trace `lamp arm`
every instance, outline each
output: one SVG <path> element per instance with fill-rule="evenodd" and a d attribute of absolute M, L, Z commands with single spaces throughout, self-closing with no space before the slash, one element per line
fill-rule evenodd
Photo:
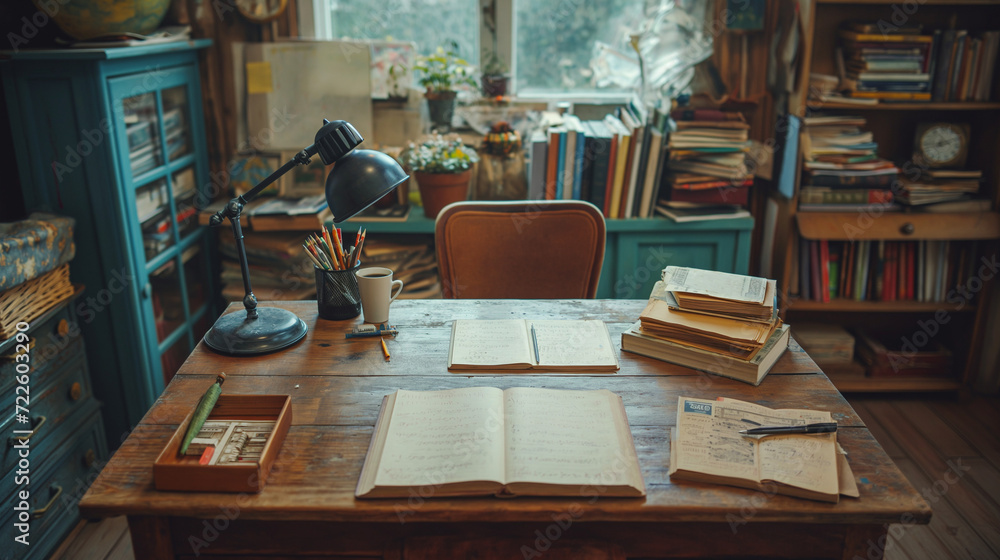
<path fill-rule="evenodd" d="M 210 225 L 214 227 L 221 225 L 225 218 L 229 218 L 237 248 L 245 292 L 243 301 L 247 314 L 247 319 L 256 319 L 258 315 L 257 310 L 257 299 L 253 293 L 250 278 L 248 260 L 246 255 L 244 239 L 240 222 L 241 213 L 245 205 L 251 201 L 263 190 L 295 166 L 307 164 L 312 156 L 318 151 L 314 144 L 304 149 L 249 191 L 233 199 L 221 210 L 211 217 Z"/>

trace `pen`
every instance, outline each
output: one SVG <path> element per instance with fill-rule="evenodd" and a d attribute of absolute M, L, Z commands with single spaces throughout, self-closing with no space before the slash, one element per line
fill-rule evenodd
<path fill-rule="evenodd" d="M 744 430 L 740 430 L 739 434 L 750 435 L 777 434 L 804 434 L 827 433 L 832 433 L 837 431 L 837 422 L 830 422 L 828 423 L 817 423 L 794 426 L 765 426 Z"/>
<path fill-rule="evenodd" d="M 384 338 L 380 337 L 380 339 L 382 350 L 383 353 L 386 361 L 390 361 L 390 355 L 386 344 Z"/>
<path fill-rule="evenodd" d="M 536 363 L 540 362 L 538 345 L 536 332 L 534 324 L 532 324 L 531 329 L 533 343 Z"/>

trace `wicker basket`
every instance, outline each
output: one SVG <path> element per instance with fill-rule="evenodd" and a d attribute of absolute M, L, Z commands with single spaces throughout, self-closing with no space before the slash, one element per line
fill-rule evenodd
<path fill-rule="evenodd" d="M 30 322 L 74 294 L 74 289 L 70 281 L 69 265 L 65 264 L 53 270 L 0 293 L 0 341 L 16 335 L 16 324 L 22 321 Z"/>

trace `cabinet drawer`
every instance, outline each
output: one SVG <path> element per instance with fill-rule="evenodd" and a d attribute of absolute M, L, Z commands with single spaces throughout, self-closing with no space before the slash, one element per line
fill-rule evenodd
<path fill-rule="evenodd" d="M 30 341 L 27 360 L 32 378 L 32 386 L 44 383 L 53 372 L 76 357 L 85 355 L 79 329 L 71 320 L 71 315 L 68 307 L 64 307 L 52 317 L 41 323 L 33 326 L 27 332 Z M 6 395 L 12 391 L 15 386 L 17 345 L 14 345 L 0 357 L 0 395 Z"/>
<path fill-rule="evenodd" d="M 81 358 L 63 368 L 51 382 L 46 385 L 30 385 L 30 401 L 28 407 L 32 428 L 28 428 L 26 424 L 13 422 L 10 430 L 34 429 L 38 431 L 29 438 L 32 455 L 37 457 L 60 444 L 73 430 L 76 426 L 67 423 L 67 419 L 76 412 L 89 405 L 96 408 L 97 404 L 92 398 L 86 362 Z M 13 446 L 15 442 L 9 430 L 2 435 L 2 461 L 0 461 L 0 473 L 7 473 L 18 461 Z M 14 411 L 15 395 L 12 391 L 5 395 L 0 395 L 1 409 L 7 416 Z"/>
<path fill-rule="evenodd" d="M 74 434 L 66 452 L 49 457 L 39 454 L 33 449 L 30 456 L 30 479 L 28 507 L 33 516 L 30 520 L 29 547 L 18 544 L 12 539 L 20 533 L 14 526 L 15 519 L 13 507 L 21 502 L 19 498 L 3 501 L 12 505 L 3 512 L 4 520 L 0 529 L 0 538 L 5 544 L 2 558 L 25 560 L 45 559 L 58 546 L 62 537 L 69 531 L 79 518 L 77 504 L 85 489 L 81 483 L 89 480 L 88 476 L 92 465 L 103 456 L 103 428 L 97 414 L 93 414 L 76 425 L 80 427 Z M 15 486 L 17 492 L 25 489 L 25 484 Z"/>
<path fill-rule="evenodd" d="M 884 213 L 879 216 L 870 215 L 860 212 L 844 213 L 800 213 L 795 215 L 800 234 L 807 239 L 822 240 L 861 240 L 870 239 L 893 240 L 968 240 L 1000 238 L 1000 214 L 995 212 L 923 214 L 901 213 Z"/>

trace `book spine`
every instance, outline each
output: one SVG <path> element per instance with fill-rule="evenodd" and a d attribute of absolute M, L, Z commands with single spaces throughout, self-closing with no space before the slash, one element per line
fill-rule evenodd
<path fill-rule="evenodd" d="M 863 187 L 890 187 L 897 178 L 896 173 L 891 174 L 869 175 L 858 176 L 826 175 L 812 175 L 809 181 L 811 185 L 836 188 L 839 187 L 850 187 L 854 188 Z"/>
<path fill-rule="evenodd" d="M 547 169 L 548 146 L 546 140 L 543 135 L 540 139 L 536 138 L 532 143 L 531 170 L 531 175 L 528 198 L 534 200 L 545 198 L 545 181 Z"/>
<path fill-rule="evenodd" d="M 799 253 L 800 283 L 801 289 L 800 294 L 800 298 L 804 300 L 811 300 L 810 293 L 811 281 L 809 273 L 810 269 L 810 241 L 803 237 L 799 237 Z"/>
<path fill-rule="evenodd" d="M 605 180 L 605 186 L 603 203 L 601 207 L 605 218 L 610 218 L 611 204 L 613 193 L 615 177 L 615 170 L 617 158 L 619 141 L 619 135 L 616 133 L 612 133 L 612 137 L 610 141 L 610 148 L 608 152 L 607 167 L 607 174 Z"/>
<path fill-rule="evenodd" d="M 738 188 L 718 188 L 703 190 L 684 190 L 674 189 L 670 191 L 667 197 L 670 201 L 677 202 L 683 202 L 713 204 L 747 205 L 749 198 L 749 188 L 740 187 Z"/>
<path fill-rule="evenodd" d="M 800 190 L 800 203 L 815 204 L 887 204 L 893 202 L 893 194 L 891 190 L 869 189 L 847 189 L 831 191 L 818 191 L 807 187 Z"/>
<path fill-rule="evenodd" d="M 810 289 L 812 297 L 811 299 L 815 301 L 822 301 L 822 276 L 820 263 L 819 246 L 819 242 L 814 240 L 809 241 L 810 259 L 810 273 L 811 285 Z"/>
<path fill-rule="evenodd" d="M 572 198 L 576 200 L 585 200 L 582 191 L 583 179 L 582 175 L 590 168 L 585 169 L 584 165 L 585 149 L 586 142 L 588 138 L 585 133 L 578 130 L 577 134 L 576 143 L 575 171 L 572 190 Z"/>
<path fill-rule="evenodd" d="M 584 143 L 584 148 L 582 156 L 577 159 L 582 160 L 582 165 L 578 174 L 581 178 L 579 192 L 580 200 L 593 201 L 592 190 L 592 185 L 595 169 L 595 164 L 598 157 L 596 150 L 598 149 L 597 140 L 594 136 L 593 130 L 589 127 L 589 123 L 584 123 L 584 128 L 586 136 Z"/>
<path fill-rule="evenodd" d="M 547 150 L 547 162 L 546 175 L 545 200 L 555 200 L 556 190 L 559 160 L 558 162 L 560 138 L 559 131 L 549 133 L 549 142 Z"/>
<path fill-rule="evenodd" d="M 819 252 L 821 272 L 821 282 L 820 293 L 822 302 L 827 303 L 830 301 L 829 293 L 830 287 L 830 268 L 829 264 L 830 258 L 828 240 L 819 240 Z"/>
<path fill-rule="evenodd" d="M 555 199 L 564 199 L 563 193 L 565 187 L 566 169 L 566 155 L 567 151 L 568 135 L 566 131 L 559 132 L 559 142 L 555 192 Z"/>

